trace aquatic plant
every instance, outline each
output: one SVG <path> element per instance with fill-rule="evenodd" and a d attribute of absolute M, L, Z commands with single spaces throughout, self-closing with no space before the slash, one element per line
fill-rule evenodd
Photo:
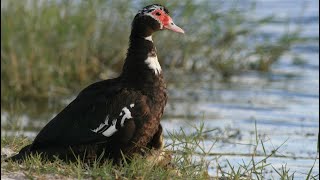
<path fill-rule="evenodd" d="M 125 56 L 131 21 L 136 10 L 149 2 L 140 0 L 132 2 L 123 0 L 117 1 L 57 1 L 47 0 L 43 1 L 33 0 L 26 1 L 12 0 L 4 0 L 1 7 L 1 100 L 4 105 L 17 100 L 28 100 L 46 101 L 51 97 L 70 96 L 77 93 L 77 90 L 97 80 L 115 77 L 120 70 Z M 206 0 L 200 2 L 189 0 L 183 2 L 178 0 L 166 1 L 160 0 L 159 2 L 175 10 L 174 18 L 186 29 L 186 35 L 181 37 L 166 33 L 156 34 L 159 59 L 165 72 L 184 71 L 192 71 L 196 73 L 211 73 L 226 79 L 245 70 L 257 70 L 268 71 L 269 67 L 296 41 L 298 36 L 297 32 L 287 32 L 281 37 L 271 40 L 265 37 L 262 42 L 256 31 L 259 26 L 272 20 L 272 17 L 265 17 L 261 19 L 250 18 L 250 14 L 254 9 L 254 1 L 244 4 L 237 1 L 230 3 L 222 1 L 218 2 Z"/>

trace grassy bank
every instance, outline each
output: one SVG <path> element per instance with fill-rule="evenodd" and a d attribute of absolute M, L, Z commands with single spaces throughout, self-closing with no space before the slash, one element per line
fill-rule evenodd
<path fill-rule="evenodd" d="M 90 166 L 84 163 L 80 160 L 76 163 L 66 163 L 59 160 L 52 162 L 48 162 L 41 160 L 39 156 L 34 156 L 19 164 L 13 162 L 3 163 L 5 154 L 3 149 L 8 149 L 14 152 L 18 152 L 22 147 L 31 142 L 30 140 L 22 137 L 15 138 L 13 137 L 1 137 L 1 144 L 2 149 L 1 170 L 2 177 L 21 177 L 33 179 L 36 178 L 54 179 L 69 178 L 86 179 L 90 178 L 97 179 L 200 179 L 233 179 L 237 180 L 242 179 L 265 179 L 269 177 L 286 180 L 293 179 L 297 173 L 290 170 L 285 163 L 280 169 L 274 167 L 269 161 L 270 158 L 285 157 L 278 151 L 286 142 L 273 149 L 266 149 L 263 140 L 259 138 L 258 133 L 256 129 L 256 142 L 252 145 L 253 151 L 246 155 L 252 158 L 248 163 L 244 161 L 237 167 L 227 160 L 227 166 L 217 163 L 216 172 L 208 174 L 208 168 L 213 166 L 209 163 L 227 155 L 225 154 L 211 154 L 217 140 L 213 139 L 210 144 L 205 145 L 206 137 L 212 130 L 205 129 L 204 124 L 198 126 L 194 126 L 192 133 L 187 133 L 182 130 L 169 133 L 167 140 L 171 142 L 166 145 L 167 158 L 166 162 L 172 162 L 169 167 L 162 166 L 154 161 L 158 154 L 150 158 L 135 157 L 131 163 L 124 163 L 123 166 L 114 166 L 109 162 L 103 162 L 101 165 L 98 160 Z M 319 175 L 313 173 L 314 164 L 305 175 L 305 179 L 317 179 Z M 262 147 L 264 152 L 258 152 L 257 149 Z M 238 157 L 244 154 L 234 154 Z"/>
<path fill-rule="evenodd" d="M 126 52 L 131 22 L 138 9 L 150 2 L 141 0 L 133 2 L 123 0 L 117 1 L 63 1 L 59 2 L 48 0 L 44 1 L 32 0 L 27 1 L 11 0 L 2 1 L 1 18 L 1 100 L 5 106 L 17 100 L 46 100 L 51 97 L 71 96 L 81 88 L 97 80 L 115 77 L 121 69 Z M 227 6 L 222 2 L 213 2 L 208 0 L 201 3 L 192 0 L 184 1 L 172 0 L 174 1 L 156 1 L 169 7 L 176 22 L 186 30 L 186 35 L 182 36 L 169 32 L 156 33 L 154 38 L 158 51 L 158 55 L 165 72 L 181 70 L 187 71 L 213 73 L 221 77 L 226 78 L 246 70 L 255 70 L 268 71 L 269 67 L 297 40 L 297 34 L 288 32 L 277 38 L 273 39 L 266 37 L 257 37 L 256 30 L 262 24 L 272 21 L 272 16 L 259 19 L 250 18 L 250 14 L 254 9 L 254 3 L 244 6 L 235 1 Z"/>

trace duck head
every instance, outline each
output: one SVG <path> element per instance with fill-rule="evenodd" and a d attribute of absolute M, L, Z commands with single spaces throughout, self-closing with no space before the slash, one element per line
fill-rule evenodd
<path fill-rule="evenodd" d="M 132 24 L 133 28 L 134 29 L 138 27 L 140 27 L 137 29 L 140 29 L 140 33 L 143 33 L 143 36 L 148 36 L 152 34 L 154 32 L 161 30 L 165 30 L 165 29 L 173 31 L 179 33 L 183 33 L 184 35 L 184 30 L 175 24 L 172 18 L 170 17 L 169 12 L 164 6 L 157 4 L 153 4 L 145 7 L 141 10 L 138 13 L 135 17 Z"/>

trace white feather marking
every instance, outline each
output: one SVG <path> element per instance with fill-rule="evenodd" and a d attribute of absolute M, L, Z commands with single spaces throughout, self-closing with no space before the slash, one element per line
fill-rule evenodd
<path fill-rule="evenodd" d="M 112 124 L 107 130 L 102 133 L 104 136 L 109 137 L 115 133 L 117 131 L 116 126 L 116 120 L 115 118 L 112 122 Z"/>
<path fill-rule="evenodd" d="M 157 56 L 149 56 L 145 61 L 145 62 L 148 66 L 150 69 L 154 70 L 155 74 L 158 75 L 161 73 L 161 67 L 159 62 Z"/>
<path fill-rule="evenodd" d="M 109 116 L 107 116 L 104 123 L 101 123 L 98 128 L 90 130 L 96 133 L 105 126 L 107 126 L 109 118 Z"/>
<path fill-rule="evenodd" d="M 125 113 L 123 116 L 121 120 L 121 126 L 125 125 L 124 124 L 124 121 L 127 119 L 131 119 L 132 118 L 131 113 L 127 107 L 125 107 L 121 110 Z"/>
<path fill-rule="evenodd" d="M 108 137 L 112 136 L 116 131 L 117 133 L 116 122 L 117 124 L 117 119 L 113 119 L 111 123 L 111 126 L 103 132 L 101 133 L 105 136 Z M 124 107 L 120 113 L 119 116 L 123 116 L 120 123 L 122 128 L 124 125 L 124 123 L 126 119 L 131 119 L 132 117 L 130 110 L 126 107 Z M 102 123 L 95 129 L 90 130 L 96 133 L 106 126 L 108 126 L 109 116 L 107 116 L 104 123 Z M 133 102 L 130 106 L 132 109 L 134 106 Z"/>
<path fill-rule="evenodd" d="M 144 38 L 147 40 L 153 42 L 151 34 L 150 36 Z"/>

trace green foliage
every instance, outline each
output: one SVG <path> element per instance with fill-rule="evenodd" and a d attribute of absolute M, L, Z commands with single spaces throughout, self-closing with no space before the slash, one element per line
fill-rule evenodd
<path fill-rule="evenodd" d="M 131 22 L 138 9 L 150 3 L 149 1 L 140 0 L 134 2 L 123 0 L 116 1 L 108 0 L 86 1 L 58 1 L 46 0 L 42 1 L 34 0 L 23 1 L 17 0 L 2 0 L 1 19 L 1 101 L 7 104 L 15 100 L 42 99 L 46 100 L 50 97 L 69 96 L 76 93 L 78 89 L 100 79 L 105 79 L 114 77 L 120 72 L 126 52 Z M 199 2 L 191 0 L 181 1 L 175 0 L 169 1 L 159 0 L 155 2 L 163 4 L 169 8 L 173 17 L 178 25 L 185 29 L 186 34 L 182 35 L 165 31 L 154 35 L 155 42 L 158 49 L 159 60 L 166 71 L 175 71 L 179 69 L 186 71 L 216 73 L 226 79 L 235 74 L 248 69 L 267 71 L 272 64 L 297 40 L 298 34 L 289 32 L 277 39 L 272 41 L 267 38 L 260 42 L 255 42 L 256 30 L 261 25 L 271 21 L 273 17 L 266 17 L 262 19 L 254 20 L 249 15 L 254 9 L 254 3 L 249 3 L 247 7 L 239 6 L 240 1 L 235 1 L 226 7 L 223 1 L 215 2 L 207 0 Z"/>
<path fill-rule="evenodd" d="M 34 155 L 27 158 L 23 163 L 19 164 L 10 161 L 5 163 L 3 162 L 4 158 L 2 158 L 2 162 L 4 165 L 2 170 L 2 174 L 12 174 L 19 171 L 24 173 L 23 174 L 30 179 L 37 178 L 49 178 L 54 176 L 59 178 L 68 178 L 87 179 L 85 178 L 102 179 L 200 179 L 208 179 L 209 177 L 207 172 L 208 168 L 203 158 L 200 162 L 191 159 L 193 155 L 194 148 L 198 147 L 199 139 L 201 136 L 202 131 L 197 130 L 194 134 L 198 134 L 194 137 L 188 136 L 184 134 L 179 135 L 175 133 L 171 134 L 175 143 L 168 145 L 173 149 L 177 149 L 178 144 L 185 143 L 186 145 L 184 149 L 179 149 L 185 153 L 176 154 L 172 160 L 172 166 L 168 167 L 159 165 L 152 160 L 139 156 L 135 156 L 131 161 L 131 163 L 124 162 L 121 166 L 112 165 L 112 163 L 108 161 L 102 162 L 98 159 L 90 165 L 86 164 L 80 159 L 74 163 L 67 163 L 57 159 L 52 162 L 44 160 L 38 155 Z M 2 137 L 1 146 L 17 151 L 27 144 L 25 142 L 31 143 L 24 138 L 16 138 L 13 142 L 11 137 Z M 22 141 L 17 143 L 17 140 Z M 168 152 L 167 150 L 163 152 Z"/>
<path fill-rule="evenodd" d="M 13 0 L 15 1 L 4 1 L 5 6 L 1 11 L 1 60 L 2 90 L 10 95 L 10 91 L 20 95 L 22 98 L 33 97 L 40 97 L 46 98 L 51 95 L 55 95 L 68 94 L 70 89 L 87 84 L 88 82 L 98 78 L 100 73 L 112 68 L 113 65 L 119 62 L 126 52 L 124 47 L 128 39 L 122 34 L 128 34 L 129 30 L 129 24 L 117 26 L 118 19 L 126 15 L 120 10 L 114 10 L 110 1 L 82 1 L 78 3 L 74 3 L 71 1 L 63 1 L 59 4 L 52 1 L 41 1 L 36 0 L 26 1 Z M 6 94 L 0 96 L 6 100 Z M 101 18 L 106 15 L 109 18 Z"/>
<path fill-rule="evenodd" d="M 22 172 L 27 177 L 31 179 L 46 178 L 44 179 L 55 177 L 59 179 L 69 178 L 86 179 L 173 179 L 238 179 L 265 179 L 270 169 L 274 169 L 274 173 L 270 176 L 276 179 L 283 179 L 285 180 L 294 179 L 295 173 L 289 170 L 286 164 L 282 165 L 280 169 L 274 168 L 272 163 L 268 163 L 269 158 L 284 157 L 279 155 L 279 150 L 286 142 L 286 141 L 269 152 L 266 151 L 264 143 L 260 138 L 256 129 L 256 144 L 253 145 L 253 152 L 247 155 L 251 157 L 251 161 L 237 164 L 238 168 L 227 160 L 227 169 L 222 168 L 221 164 L 217 163 L 217 174 L 209 176 L 208 169 L 211 162 L 210 157 L 220 158 L 225 154 L 215 154 L 211 152 L 217 140 L 212 139 L 211 143 L 211 147 L 208 148 L 208 141 L 207 136 L 212 130 L 206 129 L 204 123 L 199 126 L 194 126 L 191 134 L 186 132 L 182 129 L 169 133 L 167 140 L 171 143 L 166 145 L 165 150 L 170 156 L 169 160 L 170 166 L 155 163 L 154 159 L 146 158 L 139 156 L 135 156 L 130 163 L 125 162 L 120 166 L 114 166 L 110 161 L 101 162 L 99 158 L 96 161 L 89 165 L 85 163 L 79 158 L 77 162 L 71 163 L 67 163 L 57 159 L 53 163 L 42 159 L 37 155 L 31 156 L 22 163 L 18 164 L 14 162 L 3 162 L 4 158 L 2 156 L 2 167 L 1 174 L 13 174 L 17 172 Z M 1 147 L 10 149 L 16 152 L 26 145 L 30 144 L 30 140 L 22 137 L 17 138 L 11 137 L 1 137 Z M 317 160 L 317 158 L 307 174 L 305 174 L 306 179 L 317 179 L 319 176 L 312 172 Z M 257 150 L 258 145 L 262 147 L 264 153 L 258 154 Z M 241 156 L 241 154 L 233 154 L 236 156 Z M 157 154 L 152 157 L 158 158 Z"/>

